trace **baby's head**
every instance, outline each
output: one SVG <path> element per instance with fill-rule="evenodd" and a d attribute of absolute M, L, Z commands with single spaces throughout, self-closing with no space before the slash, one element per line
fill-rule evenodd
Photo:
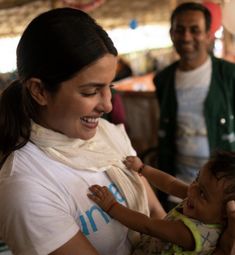
<path fill-rule="evenodd" d="M 183 210 L 184 214 L 191 218 L 197 219 L 207 224 L 224 223 L 226 220 L 226 203 L 231 199 L 235 199 L 235 152 L 217 151 L 212 155 L 210 159 L 203 167 L 200 171 L 198 176 L 196 180 L 189 186 L 188 193 L 188 197 L 184 203 Z"/>

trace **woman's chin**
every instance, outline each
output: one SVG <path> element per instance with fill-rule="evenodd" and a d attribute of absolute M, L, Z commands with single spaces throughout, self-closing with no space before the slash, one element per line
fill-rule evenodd
<path fill-rule="evenodd" d="M 97 129 L 96 128 L 94 129 L 84 130 L 84 132 L 79 132 L 76 137 L 76 138 L 84 140 L 89 140 L 93 138 L 96 134 Z"/>

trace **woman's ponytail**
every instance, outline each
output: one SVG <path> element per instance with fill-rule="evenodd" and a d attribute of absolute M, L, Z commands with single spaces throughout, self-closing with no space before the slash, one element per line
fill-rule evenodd
<path fill-rule="evenodd" d="M 2 157 L 6 157 L 8 155 L 13 151 L 25 145 L 29 139 L 30 135 L 30 119 L 28 115 L 25 110 L 25 107 L 23 103 L 23 86 L 19 80 L 15 80 L 3 91 L 0 97 L 0 153 Z"/>

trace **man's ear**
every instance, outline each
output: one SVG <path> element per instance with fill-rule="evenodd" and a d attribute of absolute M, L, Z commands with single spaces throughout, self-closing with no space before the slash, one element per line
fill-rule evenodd
<path fill-rule="evenodd" d="M 37 78 L 30 78 L 26 83 L 28 90 L 32 97 L 38 104 L 42 106 L 47 105 L 47 93 L 41 80 Z"/>
<path fill-rule="evenodd" d="M 169 34 L 172 41 L 173 39 L 173 31 L 172 26 L 169 31 Z"/>

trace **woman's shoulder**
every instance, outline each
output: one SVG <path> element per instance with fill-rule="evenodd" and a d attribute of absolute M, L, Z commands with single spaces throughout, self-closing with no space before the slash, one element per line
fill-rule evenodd
<path fill-rule="evenodd" d="M 128 136 L 126 132 L 125 128 L 123 124 L 115 124 L 111 123 L 108 121 L 104 119 L 101 119 L 99 125 L 99 129 L 98 133 L 107 137 L 114 139 L 118 139 L 125 140 Z"/>
<path fill-rule="evenodd" d="M 18 172 L 22 173 L 21 174 L 25 173 L 29 174 L 33 172 L 31 170 L 41 164 L 42 164 L 42 158 L 45 157 L 40 149 L 36 147 L 33 143 L 29 142 L 25 145 L 25 146 L 17 150 L 12 152 L 5 161 L 1 169 L 0 174 L 1 177 L 5 176 L 4 177 L 17 175 Z"/>
<path fill-rule="evenodd" d="M 53 178 L 61 167 L 58 162 L 55 161 L 50 158 L 42 151 L 36 146 L 32 143 L 28 142 L 25 146 L 11 153 L 6 160 L 3 165 L 0 171 L 0 188 L 4 189 L 7 193 L 9 189 L 10 190 L 17 190 L 21 193 L 25 193 L 29 192 L 37 187 L 42 187 L 46 184 L 51 186 Z"/>
<path fill-rule="evenodd" d="M 115 124 L 111 123 L 106 120 L 102 119 L 99 124 L 98 136 L 101 136 L 102 140 L 103 138 L 107 144 L 112 147 L 119 151 L 124 155 L 136 155 L 135 151 L 132 146 L 129 138 L 126 132 L 125 128 L 123 124 Z"/>

